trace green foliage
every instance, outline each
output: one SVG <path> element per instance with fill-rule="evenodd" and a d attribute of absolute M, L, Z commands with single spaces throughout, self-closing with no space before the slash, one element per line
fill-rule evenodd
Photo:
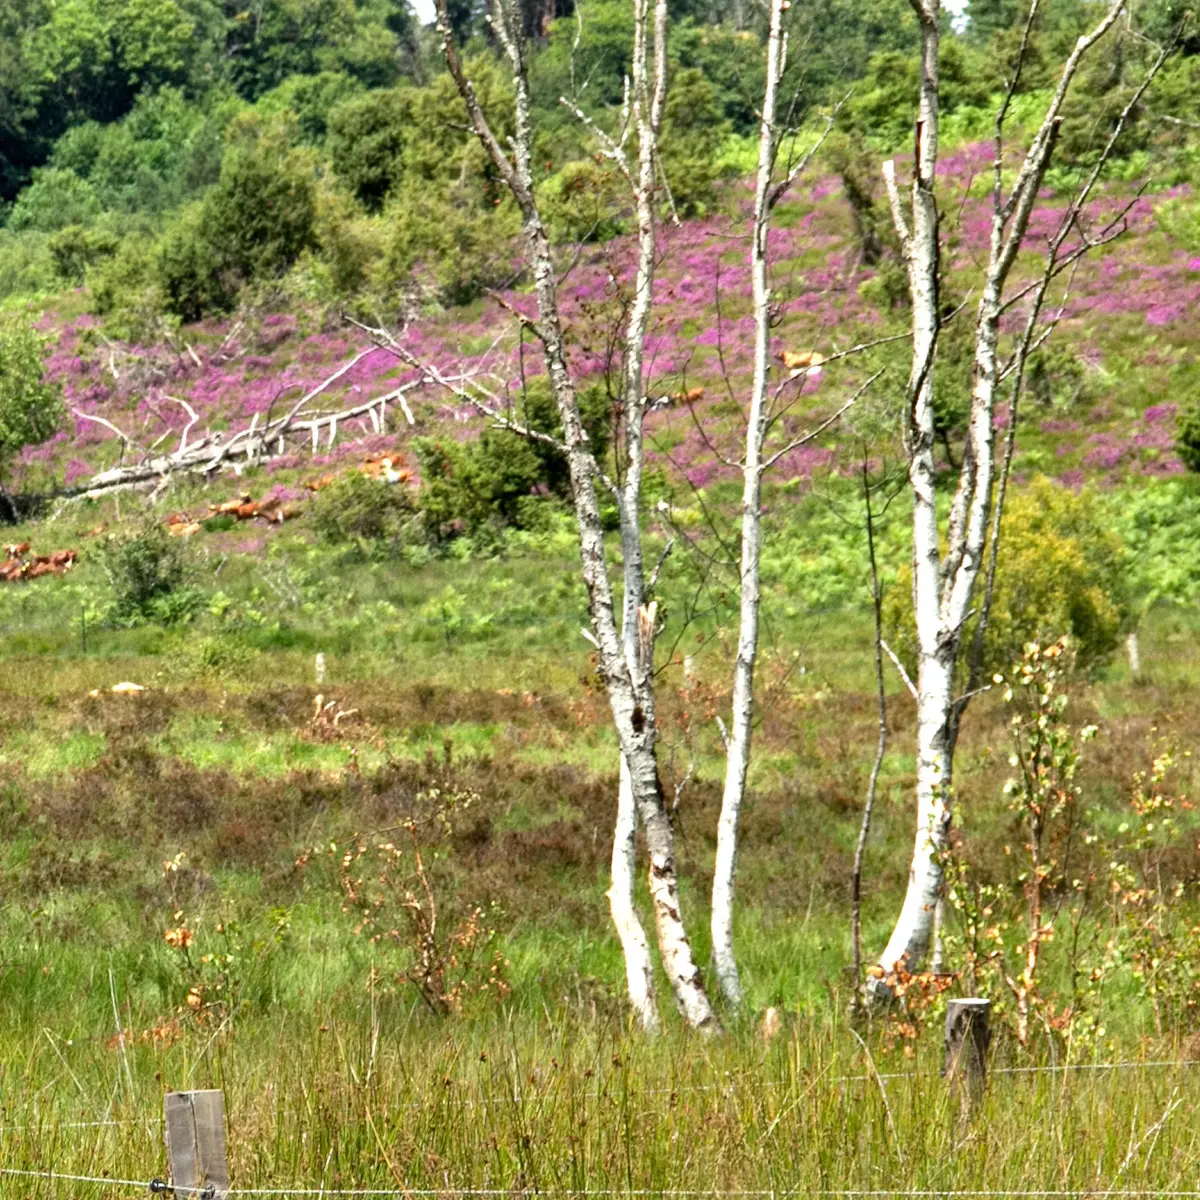
<path fill-rule="evenodd" d="M 1200 472 L 1200 402 L 1193 398 L 1190 402 L 1180 408 L 1177 414 L 1177 430 L 1176 447 L 1181 460 L 1192 472 Z"/>
<path fill-rule="evenodd" d="M 391 287 L 405 287 L 414 272 L 431 283 L 434 296 L 445 305 L 467 304 L 490 287 L 502 286 L 513 274 L 519 218 L 511 202 L 482 208 L 472 192 L 453 184 L 429 184 L 422 188 L 407 189 L 385 210 L 385 218 L 392 232 L 383 263 L 382 282 Z"/>
<path fill-rule="evenodd" d="M 335 172 L 365 206 L 378 210 L 391 188 L 398 183 L 404 174 L 406 140 L 412 125 L 412 90 L 402 88 L 374 92 L 342 103 L 329 114 L 329 152 Z"/>
<path fill-rule="evenodd" d="M 233 281 L 222 275 L 222 259 L 219 248 L 211 237 L 204 205 L 194 205 L 184 212 L 169 229 L 159 246 L 155 273 L 167 307 L 186 322 L 199 320 L 207 312 L 218 311 L 230 306 L 235 293 Z M 101 312 L 110 303 L 103 292 L 100 300 Z"/>
<path fill-rule="evenodd" d="M 698 69 L 689 68 L 679 72 L 672 81 L 668 93 L 660 142 L 660 156 L 675 207 L 680 216 L 692 216 L 708 211 L 714 203 L 717 178 L 714 150 L 730 133 L 731 127 L 722 114 L 713 85 Z"/>
<path fill-rule="evenodd" d="M 305 250 L 315 246 L 317 217 L 316 186 L 310 157 L 306 152 L 289 147 L 279 130 L 256 131 L 253 127 L 230 146 L 222 163 L 219 181 L 201 203 L 186 210 L 168 231 L 159 249 L 157 274 L 168 308 L 186 321 L 198 320 L 205 313 L 230 307 L 242 283 L 279 278 Z"/>
<path fill-rule="evenodd" d="M 919 66 L 917 57 L 896 50 L 872 55 L 866 72 L 846 106 L 845 128 L 882 149 L 899 149 L 911 138 L 918 90 Z M 939 64 L 940 105 L 943 114 L 949 115 L 959 108 L 985 107 L 996 81 L 985 57 L 957 40 L 945 38 L 940 43 Z"/>
<path fill-rule="evenodd" d="M 102 259 L 113 255 L 119 247 L 119 239 L 107 232 L 92 230 L 80 225 L 71 225 L 53 234 L 47 243 L 57 277 L 70 286 L 78 286 L 83 283 L 89 269 Z"/>
<path fill-rule="evenodd" d="M 172 537 L 160 523 L 148 521 L 125 535 L 110 537 L 103 550 L 103 565 L 110 583 L 113 614 L 117 621 L 127 623 L 152 622 L 169 625 L 188 620 L 198 611 L 201 601 L 200 593 L 190 584 L 191 572 L 186 549 L 181 540 Z"/>
<path fill-rule="evenodd" d="M 0 467 L 23 447 L 43 442 L 57 430 L 63 419 L 64 413 L 60 387 L 46 380 L 44 361 L 46 341 L 20 318 L 2 318 L 0 322 Z"/>
<path fill-rule="evenodd" d="M 419 459 L 422 482 L 419 503 L 431 535 L 440 540 L 462 532 L 473 533 L 496 524 L 524 528 L 537 527 L 542 506 L 549 497 L 569 497 L 570 477 L 565 457 L 549 443 L 508 430 L 486 429 L 476 441 L 461 443 L 445 440 L 419 439 L 413 444 Z M 514 406 L 513 421 L 535 432 L 561 438 L 561 422 L 547 381 L 540 377 L 532 380 Z M 583 389 L 578 399 L 593 452 L 602 457 L 607 443 L 609 403 L 605 392 L 599 386 Z"/>
<path fill-rule="evenodd" d="M 313 163 L 307 154 L 289 147 L 279 130 L 267 129 L 246 140 L 234 141 L 222 162 L 219 182 L 204 201 L 204 230 L 223 266 L 250 280 L 279 274 L 313 243 L 316 202 Z"/>
<path fill-rule="evenodd" d="M 8 223 L 13 230 L 31 229 L 46 232 L 89 222 L 100 212 L 100 201 L 91 185 L 71 170 L 48 166 L 35 172 L 32 183 L 22 192 L 13 206 Z"/>
<path fill-rule="evenodd" d="M 606 160 L 585 159 L 569 162 L 538 187 L 539 207 L 554 239 L 571 242 L 604 241 L 617 235 L 622 227 L 622 216 L 631 203 L 627 184 L 616 169 Z"/>
<path fill-rule="evenodd" d="M 1127 546 L 1130 560 L 1130 588 L 1137 597 L 1139 611 L 1160 602 L 1191 606 L 1200 590 L 1200 540 L 1195 535 L 1200 526 L 1200 477 L 1188 476 L 1181 478 L 1143 481 L 1136 489 L 1123 490 L 1107 499 L 1106 521 Z"/>
<path fill-rule="evenodd" d="M 407 487 L 371 478 L 360 471 L 352 470 L 341 475 L 334 483 L 317 494 L 309 507 L 308 517 L 313 528 L 322 540 L 335 545 L 353 544 L 368 547 L 397 546 L 413 521 L 414 506 Z"/>
<path fill-rule="evenodd" d="M 1119 537 L 1112 532 L 1101 505 L 1089 493 L 1075 493 L 1042 477 L 1020 489 L 1009 492 L 1003 521 L 995 588 L 983 649 L 982 668 L 987 672 L 1002 670 L 1019 656 L 1024 645 L 1066 632 L 1071 637 L 1080 670 L 1090 670 L 1106 662 L 1114 652 L 1133 612 L 1127 553 Z M 906 564 L 885 600 L 885 637 L 915 668 L 916 648 L 911 595 L 911 569 Z M 972 646 L 976 621 L 972 620 L 964 629 L 964 647 Z M 990 556 L 990 545 L 984 552 L 985 563 Z"/>
<path fill-rule="evenodd" d="M 171 88 L 140 96 L 124 119 L 107 125 L 91 121 L 72 128 L 55 144 L 50 164 L 74 172 L 91 186 L 102 209 L 126 212 L 162 213 L 188 200 L 218 179 L 224 147 L 222 133 L 240 107 L 236 101 L 222 100 L 205 109 L 189 101 L 180 90 Z"/>
<path fill-rule="evenodd" d="M 338 106 L 363 94 L 364 86 L 360 81 L 343 72 L 323 71 L 315 75 L 293 75 L 261 97 L 255 107 L 258 112 L 269 118 L 294 119 L 297 138 L 305 144 L 317 146 L 325 142 L 332 113 Z"/>

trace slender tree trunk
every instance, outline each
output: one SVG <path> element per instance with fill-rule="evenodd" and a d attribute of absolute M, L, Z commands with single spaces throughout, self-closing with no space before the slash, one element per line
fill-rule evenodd
<path fill-rule="evenodd" d="M 584 430 L 574 383 L 567 364 L 563 326 L 557 302 L 557 272 L 535 196 L 533 183 L 531 103 L 519 12 L 513 0 L 495 0 L 492 26 L 511 64 L 515 91 L 515 124 L 511 158 L 494 134 L 462 65 L 452 35 L 446 0 L 438 0 L 438 25 L 444 57 L 475 130 L 520 211 L 527 258 L 532 271 L 538 314 L 533 330 L 543 346 L 548 376 L 563 428 L 563 446 L 569 469 L 579 539 L 581 570 L 588 595 L 590 617 L 622 756 L 627 764 L 634 805 L 645 831 L 650 860 L 650 885 L 660 949 L 680 1009 L 690 1025 L 703 1030 L 716 1029 L 715 1019 L 692 955 L 680 909 L 673 834 L 657 770 L 653 675 L 653 640 L 640 635 L 638 664 L 630 664 L 617 620 L 596 489 L 601 473 Z M 656 33 L 660 20 L 663 40 L 655 55 L 665 71 L 665 0 L 656 7 Z M 647 0 L 635 0 L 635 24 L 641 25 L 641 47 L 645 54 Z M 638 527 L 627 512 L 623 519 L 623 539 L 633 537 Z M 653 154 L 653 144 L 642 147 L 642 153 Z M 641 90 L 645 97 L 643 56 Z"/>
<path fill-rule="evenodd" d="M 656 1032 L 660 1026 L 653 984 L 653 969 L 647 937 L 634 903 L 636 870 L 636 841 L 637 817 L 628 765 L 622 755 L 620 761 L 620 784 L 611 865 L 612 882 L 607 895 L 614 924 L 623 950 L 629 999 L 636 1017 L 645 1032 Z"/>
<path fill-rule="evenodd" d="M 949 515 L 944 558 L 940 552 L 933 445 L 932 388 L 939 320 L 937 208 L 933 190 L 938 144 L 938 89 L 937 62 L 940 0 L 912 0 L 922 31 L 921 74 L 916 157 L 909 228 L 891 162 L 883 166 L 889 199 L 907 264 L 913 307 L 913 366 L 910 380 L 909 471 L 913 498 L 913 597 L 919 661 L 918 690 L 917 828 L 907 890 L 897 923 L 879 962 L 884 978 L 872 989 L 878 994 L 891 992 L 888 977 L 899 969 L 916 970 L 928 953 L 942 890 L 941 858 L 949 829 L 953 755 L 961 716 L 969 696 L 954 698 L 954 678 L 973 594 L 983 561 L 989 523 L 998 539 L 1000 514 L 993 511 L 995 400 L 1001 375 L 997 351 L 1005 288 L 1053 152 L 1063 102 L 1082 57 L 1113 26 L 1126 0 L 1117 0 L 1090 34 L 1080 38 L 1065 64 L 1049 108 L 1007 197 L 1002 192 L 1004 122 L 1019 76 L 1019 66 L 997 118 L 992 221 L 989 256 L 975 328 L 974 377 L 966 447 Z M 1023 61 L 1038 3 L 1033 0 L 1019 57 Z M 990 588 L 979 620 L 986 624 Z"/>
<path fill-rule="evenodd" d="M 737 1007 L 743 999 L 734 948 L 733 911 L 739 823 L 749 767 L 753 722 L 753 683 L 757 653 L 760 598 L 760 547 L 763 447 L 769 413 L 771 302 L 767 257 L 767 237 L 771 208 L 770 200 L 778 137 L 776 126 L 777 91 L 787 49 L 781 26 L 783 2 L 772 0 L 767 52 L 767 71 L 761 123 L 751 255 L 751 268 L 755 324 L 754 372 L 743 465 L 739 634 L 733 681 L 732 710 L 721 811 L 718 822 L 711 916 L 712 958 L 724 995 L 730 1006 Z"/>

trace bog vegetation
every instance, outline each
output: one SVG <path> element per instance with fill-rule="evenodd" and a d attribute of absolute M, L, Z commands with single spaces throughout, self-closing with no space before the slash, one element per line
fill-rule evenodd
<path fill-rule="evenodd" d="M 1200 482 L 1200 29 L 1174 0 L 972 0 L 957 14 L 933 0 L 440 2 L 438 26 L 400 0 L 23 0 L 0 11 L 0 652 L 0 1193 L 36 1197 L 128 1193 L 19 1171 L 143 1181 L 162 1173 L 158 1119 L 164 1088 L 223 1087 L 239 1187 L 396 1189 L 399 1194 L 1186 1192 L 1199 1159 L 1187 1075 L 1200 1035 L 1200 827 L 1194 814 Z M 994 1076 L 968 1131 L 938 1076 L 946 1000 L 970 994 L 992 1000 Z"/>

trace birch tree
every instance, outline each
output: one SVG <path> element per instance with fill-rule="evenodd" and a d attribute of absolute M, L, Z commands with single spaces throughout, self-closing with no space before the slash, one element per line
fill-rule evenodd
<path fill-rule="evenodd" d="M 493 0 L 490 22 L 512 70 L 515 99 L 515 134 L 507 151 L 490 127 L 455 46 L 446 0 L 437 0 L 437 26 L 447 67 L 465 104 L 472 127 L 520 212 L 527 266 L 533 277 L 538 316 L 519 318 L 526 331 L 540 341 L 563 432 L 560 447 L 568 463 L 591 628 L 620 746 L 622 781 L 610 903 L 626 956 L 631 999 L 644 1027 L 657 1025 L 647 941 L 632 901 L 634 817 L 644 828 L 649 860 L 648 878 L 660 955 L 679 1010 L 688 1024 L 704 1031 L 717 1026 L 685 928 L 680 903 L 673 830 L 658 772 L 653 660 L 656 607 L 647 603 L 641 525 L 643 430 L 646 407 L 643 359 L 645 333 L 650 315 L 656 247 L 654 200 L 657 137 L 666 85 L 666 0 L 655 0 L 651 29 L 650 0 L 634 0 L 635 42 L 630 101 L 639 144 L 636 171 L 626 159 L 627 129 L 617 138 L 601 139 L 630 182 L 636 200 L 638 251 L 635 292 L 624 334 L 622 395 L 623 477 L 609 480 L 589 446 L 568 361 L 555 264 L 534 191 L 530 92 L 520 14 L 515 0 Z M 598 500 L 599 488 L 609 488 L 619 511 L 624 591 L 618 618 Z M 454 389 L 507 427 L 518 428 L 488 396 L 460 385 Z M 653 40 L 653 84 L 647 65 Z M 401 357 L 421 365 L 397 344 Z"/>
<path fill-rule="evenodd" d="M 940 249 L 935 178 L 938 148 L 938 58 L 941 0 L 911 0 L 921 29 L 920 82 L 911 196 L 905 204 L 892 160 L 883 165 L 883 176 L 907 271 L 912 307 L 912 353 L 906 416 L 906 448 L 913 505 L 912 532 L 913 605 L 918 659 L 917 680 L 911 686 L 917 705 L 917 823 L 908 887 L 895 928 L 878 962 L 872 991 L 886 995 L 897 969 L 915 970 L 928 953 L 942 888 L 941 856 L 947 842 L 954 749 L 961 717 L 978 683 L 978 649 L 986 626 L 1024 367 L 1031 349 L 1042 344 L 1054 325 L 1038 333 L 1050 284 L 1088 252 L 1122 232 L 1124 211 L 1094 232 L 1083 221 L 1086 205 L 1117 138 L 1166 55 L 1164 50 L 1121 115 L 1097 163 L 1070 202 L 1056 234 L 1050 240 L 1043 271 L 1036 281 L 1009 294 L 1010 276 L 1053 154 L 1064 103 L 1083 58 L 1117 24 L 1127 0 L 1110 3 L 1093 29 L 1079 38 L 1063 67 L 1045 115 L 1007 192 L 1003 184 L 1006 123 L 1040 3 L 1032 0 L 1015 70 L 996 118 L 989 246 L 974 332 L 974 376 L 964 453 L 942 538 L 937 514 L 938 484 L 934 453 L 933 384 L 941 316 L 939 304 Z M 998 495 L 994 433 L 997 399 L 1004 381 L 1011 381 L 1010 419 Z M 1029 306 L 1014 354 L 1004 363 L 999 352 L 1001 318 L 1021 301 Z M 953 687 L 964 649 L 964 626 L 977 615 L 971 684 L 956 698 Z M 979 611 L 972 607 L 990 533 L 991 546 Z"/>

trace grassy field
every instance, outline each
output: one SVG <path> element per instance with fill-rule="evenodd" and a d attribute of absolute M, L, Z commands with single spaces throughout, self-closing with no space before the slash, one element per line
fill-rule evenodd
<path fill-rule="evenodd" d="M 739 940 L 749 1007 L 718 1041 L 691 1039 L 676 1027 L 652 1044 L 628 1035 L 621 967 L 604 900 L 615 789 L 614 744 L 581 625 L 569 538 L 512 546 L 506 556 L 410 563 L 341 560 L 301 538 L 268 556 L 214 551 L 197 566 L 208 609 L 183 629 L 88 625 L 105 580 L 93 556 L 68 577 L 4 592 L 0 729 L 0 1166 L 142 1180 L 164 1172 L 158 1118 L 164 1089 L 212 1086 L 226 1090 L 234 1181 L 241 1186 L 652 1192 L 711 1189 L 813 1194 L 828 1190 L 1174 1189 L 1190 1184 L 1198 1156 L 1188 1067 L 997 1074 L 977 1124 L 964 1134 L 940 1077 L 940 1005 L 915 1003 L 866 1027 L 849 1027 L 849 873 L 875 731 L 869 623 L 859 607 L 774 612 L 739 878 Z M 1142 624 L 1143 675 L 1134 680 L 1121 660 L 1073 689 L 1071 720 L 1100 725 L 1081 774 L 1093 827 L 1113 836 L 1127 818 L 1134 771 L 1146 769 L 1165 737 L 1184 749 L 1197 738 L 1190 611 L 1163 607 Z M 467 992 L 461 1017 L 435 1017 L 399 975 L 411 960 L 404 940 L 367 938 L 337 865 L 345 849 L 393 838 L 412 819 L 445 921 L 483 909 L 478 962 L 500 961 L 504 987 Z M 724 701 L 722 610 L 717 603 L 693 618 L 661 671 L 667 787 L 696 764 L 677 811 L 686 912 L 702 962 L 721 764 L 711 712 Z M 1091 1036 L 1018 1047 L 1001 1010 L 993 1056 L 997 1067 L 1191 1058 L 1191 1007 L 1154 1004 L 1137 972 L 1115 968 L 1095 996 Z M 1009 712 L 996 694 L 972 708 L 957 762 L 964 851 L 981 877 L 1002 882 L 1015 827 L 1004 798 Z M 882 943 L 901 893 L 911 834 L 913 705 L 893 680 L 890 745 L 868 856 L 865 920 L 867 950 Z M 1188 920 L 1200 858 L 1185 811 L 1166 867 Z M 16 1197 L 121 1196 L 129 1189 L 6 1176 L 0 1192 Z M 37 537 L 76 537 L 95 512 L 31 527 Z M 352 713 L 334 731 L 313 717 L 316 694 Z M 769 1005 L 782 1014 L 779 1036 L 764 1038 L 758 1020 Z M 691 584 L 682 574 L 666 595 L 682 615 Z M 1176 784 L 1194 791 L 1192 760 L 1180 758 Z M 121 680 L 146 686 L 134 697 L 109 692 Z M 327 655 L 326 683 L 313 679 L 316 652 Z"/>
<path fill-rule="evenodd" d="M 869 413 L 784 460 L 768 496 L 758 723 L 739 863 L 737 940 L 747 1004 L 717 1039 L 690 1038 L 670 1016 L 659 1040 L 631 1037 L 605 894 L 616 789 L 615 744 L 589 646 L 571 522 L 548 507 L 538 531 L 368 549 L 323 545 L 308 521 L 206 529 L 189 541 L 191 621 L 167 626 L 116 621 L 103 563 L 105 539 L 143 518 L 141 498 L 53 504 L 5 538 L 80 553 L 70 574 L 0 588 L 0 1169 L 145 1179 L 162 1174 L 161 1093 L 171 1088 L 224 1088 L 236 1186 L 576 1193 L 927 1191 L 1160 1194 L 1193 1187 L 1198 1159 L 1190 1061 L 1200 1055 L 1200 826 L 1186 797 L 1197 794 L 1196 599 L 1200 585 L 1200 489 L 1174 451 L 1176 404 L 1196 381 L 1198 260 L 1160 220 L 1178 195 L 1139 200 L 1128 238 L 1081 273 L 1062 325 L 1061 350 L 1031 383 L 1014 475 L 1015 490 L 1042 473 L 1088 495 L 1125 544 L 1144 669 L 1133 678 L 1123 657 L 1072 683 L 1068 726 L 1097 725 L 1079 772 L 1081 825 L 1055 911 L 1066 915 L 1041 967 L 1042 1018 L 1029 1047 L 1014 1039 L 1009 990 L 994 967 L 955 979 L 951 995 L 985 984 L 996 1005 L 993 1079 L 981 1113 L 965 1131 L 940 1077 L 942 1000 L 915 987 L 901 1007 L 851 1026 L 850 872 L 877 729 L 856 458 Z M 654 393 L 700 382 L 708 391 L 694 414 L 668 404 L 654 415 L 647 511 L 669 501 L 678 541 L 658 593 L 667 624 L 659 643 L 663 784 L 674 794 L 685 915 L 702 964 L 722 761 L 715 715 L 727 709 L 735 598 L 728 576 L 685 552 L 688 536 L 714 551 L 707 520 L 734 514 L 738 484 L 718 459 L 735 455 L 741 410 L 721 384 L 722 359 L 736 392 L 750 371 L 746 254 L 726 214 L 687 223 L 665 242 Z M 74 428 L 21 455 L 10 484 L 30 492 L 78 483 L 125 452 L 90 415 L 151 439 L 181 432 L 185 413 L 148 404 L 147 378 L 168 378 L 216 430 L 263 413 L 284 386 L 312 386 L 359 349 L 349 332 L 303 310 L 188 328 L 186 345 L 123 346 L 119 372 L 81 291 L 47 302 L 39 322 L 56 340 L 47 366 L 77 414 Z M 856 260 L 837 181 L 817 180 L 780 212 L 778 273 L 797 285 L 774 348 L 847 344 L 902 325 Z M 1023 834 L 1006 796 L 1011 713 L 998 688 L 973 702 L 956 756 L 956 851 L 982 896 L 979 927 L 1020 920 Z M 339 445 L 202 485 L 181 480 L 149 510 L 156 522 L 249 492 L 309 504 L 302 482 L 378 451 L 410 453 L 413 433 L 465 438 L 473 424 L 442 397 L 415 393 L 416 425 L 345 432 Z M 903 892 L 912 839 L 914 705 L 889 673 L 889 739 L 863 883 L 865 951 L 882 946 Z M 461 1014 L 435 1015 L 413 987 L 410 891 L 430 909 L 412 865 L 419 850 L 445 933 L 463 932 Z M 502 370 L 518 350 L 507 342 L 490 358 L 499 310 L 480 301 L 409 331 L 431 361 Z M 959 228 L 947 278 L 965 296 L 988 227 L 968 146 L 945 169 Z M 584 344 L 610 262 L 603 253 L 583 260 L 563 300 Z M 0 1196 L 34 1200 L 130 1195 L 131 1188 L 0 1175 Z M 807 389 L 788 436 L 829 411 L 851 381 L 832 369 Z M 880 532 L 882 573 L 890 587 L 907 556 L 900 503 Z M 375 394 L 396 385 L 397 364 L 375 353 L 346 382 Z M 951 914 L 952 966 L 961 967 L 971 918 Z M 601 377 L 603 364 L 578 346 L 580 379 Z M 647 537 L 656 554 L 668 531 L 655 519 Z M 773 1007 L 781 1028 L 768 1039 L 760 1021 Z"/>

